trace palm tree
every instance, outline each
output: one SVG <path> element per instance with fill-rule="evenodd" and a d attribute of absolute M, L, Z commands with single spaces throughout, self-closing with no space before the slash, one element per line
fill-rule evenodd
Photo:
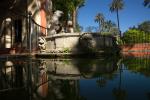
<path fill-rule="evenodd" d="M 150 0 L 144 0 L 144 6 L 150 8 Z"/>
<path fill-rule="evenodd" d="M 116 27 L 116 24 L 110 20 L 106 21 L 105 22 L 104 27 L 106 32 L 110 32 L 112 28 Z"/>
<path fill-rule="evenodd" d="M 118 87 L 113 89 L 113 95 L 115 96 L 116 100 L 125 100 L 127 96 L 127 91 L 126 93 L 125 89 L 122 88 L 122 75 L 123 71 L 122 66 L 122 59 L 120 59 L 117 64 L 119 72 L 119 84 L 118 82 L 119 86 Z"/>
<path fill-rule="evenodd" d="M 120 31 L 119 34 L 121 38 L 120 24 L 119 21 L 119 10 L 122 10 L 124 5 L 124 4 L 123 0 L 113 0 L 113 1 L 110 6 L 110 11 L 112 12 L 116 12 L 117 14 L 117 22 L 118 30 Z"/>
<path fill-rule="evenodd" d="M 76 29 L 77 23 L 77 15 L 78 9 L 82 7 L 83 5 L 84 7 L 85 0 L 70 0 L 70 7 L 71 5 L 70 10 L 72 12 L 70 12 L 72 15 L 73 28 Z M 71 4 L 71 2 L 72 2 L 72 3 Z"/>
<path fill-rule="evenodd" d="M 98 13 L 95 17 L 95 23 L 96 21 L 99 25 L 99 32 L 102 32 L 103 31 L 104 23 L 104 19 L 105 19 L 102 13 Z"/>

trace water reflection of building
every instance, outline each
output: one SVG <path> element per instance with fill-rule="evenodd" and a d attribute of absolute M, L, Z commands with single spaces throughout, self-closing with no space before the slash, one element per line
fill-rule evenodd
<path fill-rule="evenodd" d="M 18 60 L 13 59 L 6 62 L 6 60 L 0 61 L 2 68 L 0 68 L 1 73 L 0 76 L 0 80 L 3 82 L 0 84 L 0 98 L 6 98 L 5 100 L 9 99 L 12 97 L 15 99 L 19 98 L 38 99 L 42 99 L 65 100 L 67 99 L 72 100 L 82 100 L 85 98 L 81 96 L 80 95 L 80 89 L 79 80 L 82 79 L 88 78 L 98 77 L 101 75 L 109 73 L 113 73 L 117 68 L 117 66 L 115 60 L 111 61 L 105 61 L 101 59 L 97 59 L 92 60 L 88 59 L 65 60 L 54 60 L 50 59 L 44 60 L 40 60 L 28 59 Z M 10 95 L 7 99 L 5 94 Z M 10 67 L 6 67 L 7 63 Z M 3 90 L 8 90 L 5 92 L 1 92 L 1 91 L 5 91 Z M 22 95 L 17 96 L 19 95 L 17 94 L 22 93 Z"/>
<path fill-rule="evenodd" d="M 29 58 L 30 59 L 1 59 L 0 64 L 1 65 L 0 72 L 0 98 L 3 98 L 4 100 L 8 100 L 12 98 L 16 100 L 19 100 L 20 97 L 20 100 L 28 100 L 32 98 L 33 98 L 34 95 L 44 97 L 46 97 L 48 89 L 48 82 L 47 84 L 48 78 L 46 72 L 45 64 L 41 61 L 36 61 Z"/>
<path fill-rule="evenodd" d="M 13 59 L 11 60 L 5 59 L 1 59 L 0 64 L 1 65 L 0 72 L 0 98 L 2 98 L 4 100 L 8 100 L 12 98 L 18 100 L 16 99 L 20 100 L 19 99 L 25 100 L 29 98 L 28 93 L 25 88 L 26 87 L 25 84 L 27 84 L 27 78 L 25 74 L 26 70 L 25 68 L 26 66 L 23 61 L 18 60 L 18 61 Z M 16 95 L 17 93 L 17 97 Z"/>
<path fill-rule="evenodd" d="M 8 54 L 21 53 L 25 53 L 28 51 L 29 41 L 29 26 L 30 26 L 28 22 L 29 22 L 28 12 L 31 12 L 33 20 L 34 20 L 35 23 L 43 27 L 38 27 L 31 29 L 33 30 L 32 35 L 35 38 L 32 38 L 32 44 L 33 42 L 32 48 L 34 51 L 35 52 L 36 45 L 35 40 L 37 43 L 37 34 L 40 35 L 40 33 L 44 33 L 42 34 L 45 35 L 47 34 L 46 29 L 44 29 L 49 25 L 48 23 L 51 12 L 52 3 L 51 0 L 11 0 L 7 1 L 3 0 L 0 4 L 0 42 L 0 54 Z M 34 26 L 32 23 L 32 27 Z M 45 28 L 43 28 L 44 26 Z"/>
<path fill-rule="evenodd" d="M 1 66 L 1 74 L 2 78 L 5 78 L 3 79 L 2 80 L 4 87 L 9 88 L 9 87 L 13 88 L 11 87 L 17 87 L 15 88 L 19 87 L 22 87 L 23 85 L 23 81 L 25 77 L 23 77 L 24 72 L 23 69 L 24 65 L 23 67 L 21 63 L 23 63 L 19 61 L 18 60 L 17 65 L 13 63 L 15 62 L 11 61 L 7 60 L 9 61 L 2 61 L 1 64 L 2 68 Z"/>

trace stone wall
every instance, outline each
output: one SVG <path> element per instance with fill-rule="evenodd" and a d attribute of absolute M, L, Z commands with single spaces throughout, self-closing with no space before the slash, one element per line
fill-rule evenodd
<path fill-rule="evenodd" d="M 46 45 L 47 50 L 54 50 L 55 49 L 59 50 L 68 49 L 66 48 L 71 49 L 75 49 L 76 45 L 80 44 L 79 43 L 79 39 L 80 35 L 79 33 L 63 33 L 59 34 L 56 34 L 51 36 L 47 36 L 46 38 L 47 42 L 47 47 Z"/>
<path fill-rule="evenodd" d="M 49 36 L 46 37 L 47 43 L 47 47 L 46 45 L 47 51 L 56 50 L 62 50 L 66 49 L 68 50 L 75 51 L 80 50 L 81 52 L 81 49 L 100 49 L 106 47 L 114 47 L 115 45 L 115 41 L 113 37 L 111 36 L 102 36 L 97 33 L 59 33 L 61 34 L 56 34 Z"/>

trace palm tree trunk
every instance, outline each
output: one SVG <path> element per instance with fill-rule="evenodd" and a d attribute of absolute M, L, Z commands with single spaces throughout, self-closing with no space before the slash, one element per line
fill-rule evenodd
<path fill-rule="evenodd" d="M 99 20 L 99 30 L 100 34 L 102 30 L 101 28 L 101 24 Z"/>
<path fill-rule="evenodd" d="M 121 36 L 120 26 L 119 17 L 119 12 L 117 8 L 117 24 L 119 32 L 120 38 Z"/>
<path fill-rule="evenodd" d="M 75 9 L 74 11 L 73 9 L 72 21 L 74 31 L 76 29 L 76 25 L 77 19 L 76 20 L 77 14 L 77 9 Z"/>

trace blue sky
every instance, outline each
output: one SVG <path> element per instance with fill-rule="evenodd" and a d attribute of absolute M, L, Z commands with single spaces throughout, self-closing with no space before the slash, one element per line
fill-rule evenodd
<path fill-rule="evenodd" d="M 89 26 L 93 26 L 98 27 L 98 23 L 95 23 L 94 19 L 97 13 L 99 13 L 99 12 L 104 14 L 106 20 L 111 20 L 116 23 L 117 23 L 116 18 L 116 13 L 111 13 L 109 10 L 109 5 L 111 4 L 112 0 L 84 0 L 86 1 L 85 6 L 79 9 L 78 16 L 78 21 L 80 25 L 84 27 L 84 29 Z M 142 22 L 148 20 L 150 20 L 150 9 L 146 8 L 143 5 L 143 1 L 145 0 L 124 0 L 125 6 L 124 4 L 124 9 L 119 12 L 120 18 L 120 27 L 122 32 L 125 32 L 129 27 L 136 26 Z"/>

